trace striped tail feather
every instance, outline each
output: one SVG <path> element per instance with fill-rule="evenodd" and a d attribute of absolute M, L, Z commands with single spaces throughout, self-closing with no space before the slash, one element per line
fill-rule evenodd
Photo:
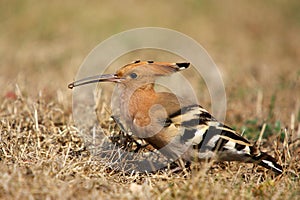
<path fill-rule="evenodd" d="M 216 128 L 221 130 L 218 141 L 216 142 L 214 150 L 216 150 L 216 153 L 219 154 L 220 160 L 235 161 L 247 162 L 254 163 L 271 170 L 278 174 L 282 174 L 283 170 L 282 166 L 277 163 L 276 159 L 266 153 L 262 152 L 257 148 L 255 144 L 253 146 L 248 140 L 237 134 L 234 130 L 224 125 Z"/>
<path fill-rule="evenodd" d="M 283 173 L 283 169 L 281 165 L 278 164 L 274 158 L 266 153 L 262 152 L 260 152 L 260 153 L 256 155 L 252 155 L 251 158 L 252 156 L 253 163 L 256 163 L 261 166 L 271 170 L 278 174 L 282 174 Z M 256 151 L 256 147 L 252 146 L 251 148 L 252 152 Z"/>

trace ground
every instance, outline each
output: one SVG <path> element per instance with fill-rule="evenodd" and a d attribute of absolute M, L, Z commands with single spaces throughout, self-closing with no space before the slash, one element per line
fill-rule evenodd
<path fill-rule="evenodd" d="M 298 199 L 300 195 L 299 191 L 300 147 L 299 141 L 300 133 L 300 4 L 297 0 L 283 1 L 278 0 L 270 1 L 197 1 L 193 0 L 168 2 L 114 1 L 103 3 L 96 1 L 62 1 L 43 2 L 31 0 L 16 1 L 0 1 L 0 29 L 0 82 L 1 86 L 0 99 L 0 199 L 143 199 Z M 99 43 L 112 35 L 128 29 L 147 26 L 154 26 L 174 29 L 192 37 L 205 48 L 221 71 L 226 91 L 227 102 L 226 123 L 253 141 L 257 140 L 262 131 L 261 147 L 277 158 L 279 163 L 283 165 L 286 172 L 281 176 L 275 177 L 273 173 L 251 164 L 242 164 L 233 162 L 193 164 L 189 173 L 173 173 L 167 170 L 146 174 L 127 174 L 121 171 L 113 170 L 104 162 L 92 155 L 87 148 L 72 117 L 72 91 L 67 88 L 68 83 L 74 80 L 77 70 L 89 52 Z M 210 97 L 204 85 L 200 85 L 204 93 L 198 98 L 202 105 L 210 111 Z"/>

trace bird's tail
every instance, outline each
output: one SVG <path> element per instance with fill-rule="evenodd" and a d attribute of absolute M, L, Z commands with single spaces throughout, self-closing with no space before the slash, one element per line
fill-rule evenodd
<path fill-rule="evenodd" d="M 254 163 L 256 163 L 261 166 L 271 170 L 278 174 L 282 174 L 283 173 L 283 169 L 282 166 L 277 163 L 276 159 L 266 153 L 258 151 L 256 147 L 255 146 L 251 146 L 250 148 L 251 152 L 251 161 Z M 259 153 L 254 153 L 257 152 Z"/>
<path fill-rule="evenodd" d="M 236 133 L 235 131 L 226 126 L 220 127 L 216 127 L 223 132 L 219 135 L 219 138 L 215 144 L 215 148 L 212 150 L 216 150 L 219 155 L 220 160 L 227 161 L 237 161 L 254 163 L 271 170 L 278 174 L 282 174 L 283 170 L 282 166 L 277 163 L 276 159 L 266 153 L 260 151 L 256 144 L 253 145 L 244 138 Z"/>

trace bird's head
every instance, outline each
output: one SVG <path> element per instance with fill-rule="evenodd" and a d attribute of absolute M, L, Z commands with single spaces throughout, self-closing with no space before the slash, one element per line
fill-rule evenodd
<path fill-rule="evenodd" d="M 74 87 L 87 84 L 98 82 L 114 82 L 124 84 L 125 86 L 138 85 L 144 85 L 149 83 L 153 83 L 157 77 L 163 76 L 167 76 L 178 71 L 184 70 L 189 67 L 190 63 L 184 62 L 178 63 L 164 62 L 142 61 L 137 60 L 132 63 L 128 64 L 124 66 L 118 70 L 113 74 L 106 74 L 95 76 L 85 78 L 74 82 L 67 86 L 71 89 Z"/>

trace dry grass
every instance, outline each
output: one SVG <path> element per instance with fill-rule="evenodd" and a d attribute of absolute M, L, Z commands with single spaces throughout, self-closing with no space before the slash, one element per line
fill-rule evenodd
<path fill-rule="evenodd" d="M 279 1 L 229 1 L 225 4 L 218 1 L 175 1 L 171 6 L 169 2 L 147 2 L 129 1 L 124 5 L 116 0 L 106 4 L 95 2 L 89 3 L 81 1 L 55 1 L 51 4 L 31 0 L 21 1 L 2 1 L 0 8 L 0 53 L 1 57 L 0 70 L 0 82 L 1 86 L 0 99 L 0 199 L 153 199 L 298 199 L 300 182 L 298 177 L 300 168 L 300 69 L 300 22 L 298 1 L 283 2 Z M 148 174 L 129 174 L 111 169 L 104 161 L 90 154 L 72 120 L 71 92 L 67 88 L 67 84 L 72 81 L 77 69 L 84 57 L 96 44 L 112 34 L 138 26 L 159 26 L 171 28 L 184 32 L 199 41 L 210 52 L 223 74 L 228 100 L 227 124 L 232 124 L 249 138 L 257 140 L 263 127 L 262 148 L 276 156 L 288 173 L 276 178 L 272 173 L 251 164 L 230 163 L 194 164 L 189 174 L 171 173 L 168 169 Z M 209 108 L 209 96 L 205 95 L 200 99 L 204 106 Z"/>
<path fill-rule="evenodd" d="M 253 197 L 288 199 L 294 198 L 298 195 L 299 179 L 287 173 L 281 177 L 274 178 L 271 173 L 259 168 L 244 164 L 231 163 L 215 164 L 211 166 L 199 165 L 193 165 L 192 170 L 187 177 L 181 173 L 171 173 L 165 170 L 149 174 L 127 174 L 122 171 L 114 171 L 104 162 L 94 157 L 86 150 L 77 130 L 68 119 L 70 114 L 63 111 L 61 103 L 48 102 L 41 96 L 36 102 L 23 97 L 17 92 L 15 98 L 6 98 L 1 107 L 1 174 L 0 178 L 1 182 L 0 192 L 2 199 L 21 198 L 34 198 L 38 199 L 51 198 L 140 198 L 205 198 L 212 198 L 217 199 L 242 197 L 246 199 Z M 287 142 L 285 146 L 280 143 L 272 143 L 277 145 L 276 150 L 280 157 L 280 162 L 285 165 L 286 171 L 299 172 L 299 144 Z"/>
<path fill-rule="evenodd" d="M 294 198 L 298 195 L 299 179 L 289 173 L 276 178 L 269 172 L 261 168 L 253 167 L 249 164 L 225 163 L 217 163 L 210 165 L 204 163 L 192 165 L 192 169 L 187 176 L 183 173 L 171 173 L 168 169 L 148 174 L 129 174 L 114 170 L 107 164 L 107 158 L 99 159 L 94 157 L 86 149 L 77 129 L 70 121 L 70 113 L 63 111 L 62 105 L 56 102 L 48 102 L 41 96 L 36 102 L 24 97 L 17 92 L 15 98 L 6 98 L 1 107 L 1 144 L 0 148 L 1 164 L 1 181 L 0 194 L 3 199 L 13 199 L 33 198 L 40 199 L 49 198 L 53 199 L 62 198 L 142 198 L 146 199 L 151 198 L 205 198 L 217 199 L 232 198 L 242 198 L 246 199 L 254 197 L 288 199 Z M 267 145 L 277 149 L 267 149 L 278 153 L 280 162 L 284 165 L 287 171 L 299 173 L 299 143 L 292 143 L 287 139 L 283 144 L 279 142 L 271 142 Z"/>

